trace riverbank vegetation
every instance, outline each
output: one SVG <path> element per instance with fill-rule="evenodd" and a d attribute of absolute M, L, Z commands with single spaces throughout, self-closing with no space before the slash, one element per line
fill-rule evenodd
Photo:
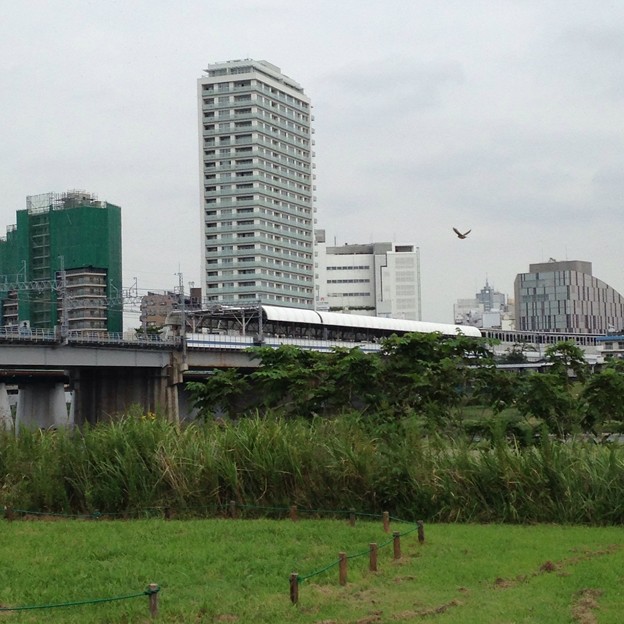
<path fill-rule="evenodd" d="M 140 515 L 142 510 L 170 508 L 177 515 L 216 515 L 233 500 L 241 504 L 272 507 L 296 505 L 302 509 L 351 509 L 378 513 L 385 511 L 413 520 L 479 522 L 554 522 L 600 524 L 616 524 L 624 522 L 624 458 L 620 446 L 573 438 L 562 442 L 545 435 L 528 447 L 500 436 L 475 442 L 465 437 L 454 439 L 424 431 L 420 422 L 414 418 L 374 426 L 357 412 L 337 418 L 290 419 L 269 415 L 248 417 L 237 421 L 212 421 L 179 427 L 157 418 L 128 417 L 82 430 L 22 431 L 18 439 L 7 433 L 0 435 L 0 503 L 8 507 L 39 511 L 87 514 L 95 512 Z"/>
<path fill-rule="evenodd" d="M 255 350 L 261 364 L 255 372 L 234 371 L 217 372 L 205 383 L 190 384 L 200 414 L 196 422 L 179 425 L 138 411 L 95 426 L 72 430 L 3 432 L 0 436 L 0 503 L 9 508 L 54 513 L 136 515 L 167 512 L 179 517 L 220 515 L 232 500 L 244 508 L 352 509 L 368 513 L 388 512 L 410 520 L 469 522 L 620 524 L 624 521 L 624 454 L 619 440 L 624 412 L 624 374 L 619 363 L 594 372 L 588 370 L 580 351 L 569 342 L 549 347 L 544 372 L 517 373 L 497 368 L 487 344 L 461 336 L 445 340 L 436 335 L 411 335 L 386 341 L 379 356 L 366 355 L 357 350 L 318 354 L 288 348 Z"/>

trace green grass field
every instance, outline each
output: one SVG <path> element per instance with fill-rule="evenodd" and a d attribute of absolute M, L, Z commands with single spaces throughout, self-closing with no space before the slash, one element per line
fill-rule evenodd
<path fill-rule="evenodd" d="M 402 537 L 402 558 L 395 562 L 391 544 L 380 550 L 378 573 L 368 572 L 368 555 L 349 560 L 348 585 L 339 586 L 337 565 L 300 583 L 298 606 L 289 601 L 289 574 L 294 571 L 304 577 L 335 562 L 340 550 L 352 555 L 366 551 L 370 542 L 388 542 L 380 522 L 358 521 L 355 528 L 340 520 L 151 520 L 128 521 L 24 520 L 3 523 L 0 544 L 0 602 L 3 607 L 48 604 L 123 596 L 141 592 L 151 581 L 161 585 L 159 623 L 198 623 L 203 622 L 335 624 L 388 622 L 485 623 L 620 623 L 624 617 L 624 533 L 620 527 L 595 528 L 564 526 L 473 525 L 443 524 L 426 526 L 426 544 L 419 545 L 415 531 Z M 8 622 L 127 623 L 150 622 L 146 595 L 119 601 L 52 609 L 1 613 L 1 619 Z M 393 523 L 392 530 L 408 531 L 409 525 Z"/>

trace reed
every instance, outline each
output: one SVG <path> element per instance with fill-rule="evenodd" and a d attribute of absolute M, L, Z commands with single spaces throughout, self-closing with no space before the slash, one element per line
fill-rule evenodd
<path fill-rule="evenodd" d="M 0 433 L 0 504 L 13 508 L 66 513 L 92 513 L 96 511 L 132 515 L 160 513 L 167 507 L 179 515 L 219 514 L 232 499 L 242 506 L 284 508 L 294 504 L 301 509 L 348 510 L 376 513 L 386 510 L 408 519 L 469 522 L 550 522 L 600 524 L 624 523 L 624 455 L 621 445 L 601 445 L 578 438 L 560 442 L 543 435 L 540 444 L 526 447 L 502 439 L 474 444 L 464 438 L 451 439 L 425 432 L 414 417 L 384 426 L 375 425 L 360 415 L 347 414 L 340 418 L 286 419 L 270 415 L 223 422 L 195 423 L 179 427 L 156 417 L 128 417 L 80 430 L 24 431 L 16 438 L 7 432 Z"/>

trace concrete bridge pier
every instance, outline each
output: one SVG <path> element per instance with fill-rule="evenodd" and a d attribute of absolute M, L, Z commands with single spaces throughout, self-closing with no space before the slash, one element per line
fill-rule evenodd
<path fill-rule="evenodd" d="M 83 368 L 70 371 L 71 386 L 73 390 L 72 406 L 76 424 L 81 425 L 87 422 L 92 424 L 113 419 L 123 414 L 127 414 L 137 408 L 144 414 L 150 412 L 163 415 L 173 422 L 179 421 L 178 391 L 181 375 L 176 367 L 171 365 L 160 368 L 118 367 Z"/>
<path fill-rule="evenodd" d="M 66 401 L 64 382 L 39 382 L 35 384 L 20 386 L 18 393 L 17 411 L 15 424 L 16 432 L 22 427 L 33 428 L 46 428 L 54 426 L 60 427 L 73 425 L 69 418 Z"/>
<path fill-rule="evenodd" d="M 4 383 L 0 383 L 0 428 L 8 430 L 13 429 L 14 425 L 6 384 Z"/>

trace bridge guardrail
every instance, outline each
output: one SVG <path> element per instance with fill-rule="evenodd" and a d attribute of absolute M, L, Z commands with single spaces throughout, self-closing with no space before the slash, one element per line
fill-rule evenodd
<path fill-rule="evenodd" d="M 10 326 L 5 327 L 0 327 L 0 340 L 12 342 L 18 341 L 33 342 L 44 342 L 53 343 L 57 341 L 57 336 L 55 330 L 51 329 L 33 329 L 24 327 Z"/>
<path fill-rule="evenodd" d="M 78 331 L 71 331 L 66 339 L 69 344 L 100 345 L 117 345 L 133 347 L 160 348 L 178 347 L 182 341 L 181 337 L 177 336 L 162 337 L 158 335 L 138 335 L 134 336 L 122 333 L 99 331 L 88 332 Z M 50 329 L 27 328 L 12 326 L 0 327 L 0 343 L 24 343 L 29 344 L 33 343 L 60 344 L 63 340 L 58 330 Z"/>
<path fill-rule="evenodd" d="M 251 335 L 247 336 L 224 334 L 202 334 L 192 333 L 186 335 L 187 349 L 212 349 L 219 350 L 223 349 L 242 350 L 254 346 L 262 346 L 276 348 L 282 345 L 291 345 L 303 349 L 322 351 L 330 351 L 336 347 L 351 349 L 357 347 L 366 352 L 379 351 L 382 346 L 378 343 L 323 340 L 311 338 L 295 338 L 269 335 L 265 334 L 261 341 L 256 337 Z"/>

